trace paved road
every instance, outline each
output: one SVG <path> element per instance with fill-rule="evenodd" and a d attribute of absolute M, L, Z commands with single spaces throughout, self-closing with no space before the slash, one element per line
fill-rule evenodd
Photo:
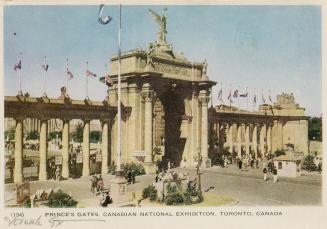
<path fill-rule="evenodd" d="M 253 173 L 241 173 L 232 169 L 226 169 L 222 170 L 213 168 L 208 170 L 203 171 L 202 180 L 202 184 L 203 190 L 211 186 L 215 187 L 210 192 L 229 196 L 239 201 L 238 206 L 277 206 L 284 205 L 289 206 L 298 205 L 321 205 L 322 196 L 321 175 L 314 175 L 290 179 L 282 179 L 277 183 L 273 183 L 271 176 L 269 181 L 263 181 L 262 177 Z M 63 181 L 54 181 L 54 180 L 39 182 L 40 181 L 31 182 L 31 191 L 32 193 L 39 189 L 43 189 L 60 187 L 64 191 L 72 194 L 72 196 L 85 206 L 95 207 L 98 206 L 98 201 L 94 194 L 90 193 L 90 177 L 85 177 L 78 179 L 71 179 Z M 154 179 L 154 175 L 146 175 L 137 177 L 137 183 L 132 185 L 128 185 L 129 192 L 140 191 L 145 187 L 152 183 Z M 4 186 L 6 192 L 12 192 L 14 184 L 8 184 Z M 113 177 L 105 174 L 104 179 L 105 185 L 108 185 L 110 181 Z M 195 174 L 195 170 L 186 170 L 191 174 Z"/>

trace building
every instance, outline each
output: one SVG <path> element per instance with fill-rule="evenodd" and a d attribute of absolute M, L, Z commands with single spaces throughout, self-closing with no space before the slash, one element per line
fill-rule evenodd
<path fill-rule="evenodd" d="M 308 139 L 308 118 L 305 114 L 305 109 L 301 107 L 296 103 L 292 94 L 283 93 L 277 96 L 277 102 L 272 105 L 264 104 L 259 106 L 259 112 L 254 112 L 239 110 L 234 107 L 230 107 L 222 105 L 214 108 L 210 108 L 210 116 L 209 120 L 210 129 L 216 140 L 216 146 L 222 151 L 226 146 L 230 153 L 236 153 L 239 158 L 245 155 L 252 155 L 256 157 L 266 157 L 278 150 L 285 150 L 288 144 L 292 144 L 296 152 L 308 153 L 309 144 Z"/>

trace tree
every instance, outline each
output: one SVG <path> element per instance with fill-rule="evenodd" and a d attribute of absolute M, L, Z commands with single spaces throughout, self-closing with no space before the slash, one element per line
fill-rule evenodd
<path fill-rule="evenodd" d="M 303 168 L 308 171 L 314 171 L 318 168 L 317 167 L 314 162 L 314 156 L 309 154 L 309 155 L 306 156 L 303 163 Z"/>
<path fill-rule="evenodd" d="M 27 133 L 26 139 L 29 140 L 35 140 L 39 139 L 39 133 L 36 131 L 31 131 Z"/>
<path fill-rule="evenodd" d="M 310 117 L 308 121 L 308 134 L 309 140 L 313 140 L 322 141 L 322 118 L 320 117 Z"/>
<path fill-rule="evenodd" d="M 80 121 L 77 125 L 77 126 L 75 130 L 72 135 L 73 140 L 76 142 L 77 142 L 81 143 L 83 140 L 83 126 L 81 122 Z"/>
<path fill-rule="evenodd" d="M 101 131 L 91 131 L 90 134 L 90 142 L 97 142 L 101 141 Z"/>
<path fill-rule="evenodd" d="M 48 138 L 49 140 L 56 139 L 57 137 L 58 134 L 58 140 L 59 138 L 60 140 L 62 136 L 62 132 L 58 131 L 52 131 L 54 132 L 50 132 Z"/>
<path fill-rule="evenodd" d="M 15 135 L 15 129 L 13 128 L 11 129 L 10 129 L 6 131 L 5 132 L 5 139 L 7 139 L 7 136 L 9 141 L 14 139 Z"/>
<path fill-rule="evenodd" d="M 277 149 L 274 153 L 276 157 L 283 155 L 285 155 L 285 151 L 283 150 L 281 150 Z"/>

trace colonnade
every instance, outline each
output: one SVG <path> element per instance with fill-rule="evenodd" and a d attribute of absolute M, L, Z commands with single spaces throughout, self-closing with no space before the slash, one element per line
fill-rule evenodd
<path fill-rule="evenodd" d="M 230 153 L 236 152 L 238 157 L 241 158 L 246 155 L 250 156 L 251 155 L 255 157 L 263 157 L 271 153 L 272 149 L 272 123 L 255 123 L 250 122 L 246 123 L 226 122 L 218 122 L 214 124 L 214 130 L 218 138 L 218 141 L 221 147 L 228 147 Z"/>
<path fill-rule="evenodd" d="M 24 129 L 26 132 L 30 132 L 35 131 L 40 132 L 41 126 L 41 120 L 36 118 L 25 118 L 23 122 Z M 57 130 L 58 128 L 59 130 L 59 124 L 57 119 L 48 119 L 47 122 L 47 133 L 49 133 Z"/>
<path fill-rule="evenodd" d="M 14 155 L 15 159 L 14 170 L 14 181 L 15 183 L 24 181 L 23 172 L 23 141 L 24 119 L 20 118 L 16 118 L 15 135 L 15 148 Z M 49 124 L 48 119 L 39 119 L 40 127 L 40 135 L 39 160 L 40 158 L 39 167 L 39 180 L 47 180 L 48 173 L 47 168 L 47 161 L 48 149 L 47 145 L 48 141 L 48 126 Z M 61 151 L 62 161 L 62 173 L 61 175 L 65 178 L 69 178 L 70 174 L 69 173 L 69 125 L 70 119 L 63 119 L 62 138 L 62 147 Z M 109 151 L 109 138 L 111 137 L 110 132 L 110 119 L 101 120 L 102 128 L 102 144 L 101 148 L 102 156 L 102 165 L 101 172 L 104 174 L 108 173 Z M 89 138 L 90 134 L 90 119 L 84 120 L 83 133 L 83 163 L 82 176 L 90 176 L 90 142 Z"/>

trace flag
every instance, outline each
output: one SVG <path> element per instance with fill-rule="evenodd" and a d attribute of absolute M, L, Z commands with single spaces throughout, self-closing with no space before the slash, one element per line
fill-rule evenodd
<path fill-rule="evenodd" d="M 72 71 L 71 73 L 67 67 L 67 76 L 70 81 L 73 77 Z"/>
<path fill-rule="evenodd" d="M 256 101 L 256 95 L 254 95 L 253 102 L 255 105 Z"/>
<path fill-rule="evenodd" d="M 43 63 L 42 68 L 47 72 L 49 65 L 47 64 L 44 65 Z"/>
<path fill-rule="evenodd" d="M 235 98 L 239 97 L 238 96 L 238 89 L 234 91 L 233 96 Z"/>
<path fill-rule="evenodd" d="M 218 93 L 218 100 L 220 100 L 221 102 L 222 98 L 222 88 L 221 88 Z"/>
<path fill-rule="evenodd" d="M 20 71 L 21 67 L 21 60 L 18 62 L 19 63 L 14 65 L 14 70 L 16 71 L 18 68 Z"/>
<path fill-rule="evenodd" d="M 86 72 L 86 76 L 89 77 L 94 77 L 94 78 L 98 76 L 96 74 L 91 72 L 92 71 L 87 70 Z"/>
<path fill-rule="evenodd" d="M 248 92 L 244 93 L 246 94 L 241 94 L 238 96 L 243 97 L 248 97 Z"/>
<path fill-rule="evenodd" d="M 99 8 L 98 17 L 98 21 L 99 23 L 104 25 L 109 23 L 112 19 L 110 16 L 102 16 L 103 11 L 104 7 L 104 4 L 101 4 Z"/>
<path fill-rule="evenodd" d="M 232 98 L 231 92 L 230 90 L 229 95 L 227 99 L 231 102 L 229 103 L 233 103 Z"/>
<path fill-rule="evenodd" d="M 272 99 L 270 95 L 269 96 L 269 100 L 272 104 Z"/>
<path fill-rule="evenodd" d="M 265 103 L 266 103 L 266 101 L 264 97 L 264 95 L 262 95 L 262 102 Z"/>
<path fill-rule="evenodd" d="M 227 99 L 230 100 L 231 100 L 231 91 L 230 91 Z"/>
<path fill-rule="evenodd" d="M 109 84 L 109 85 L 113 85 L 113 82 L 109 75 L 106 75 L 105 78 L 105 82 Z"/>

